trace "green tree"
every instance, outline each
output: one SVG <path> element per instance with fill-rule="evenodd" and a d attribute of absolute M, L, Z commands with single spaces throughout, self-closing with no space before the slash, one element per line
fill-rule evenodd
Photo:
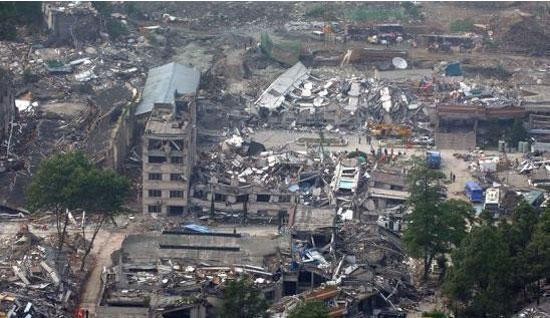
<path fill-rule="evenodd" d="M 519 141 L 524 141 L 528 140 L 529 136 L 529 135 L 523 124 L 522 120 L 518 119 L 514 119 L 514 120 L 510 129 L 507 140 L 510 144 L 512 146 L 517 146 Z"/>
<path fill-rule="evenodd" d="M 474 25 L 473 21 L 469 19 L 466 19 L 462 20 L 456 20 L 450 23 L 449 28 L 451 32 L 469 32 L 473 31 Z"/>
<path fill-rule="evenodd" d="M 325 304 L 319 301 L 309 301 L 301 303 L 296 307 L 289 312 L 288 318 L 329 318 L 329 312 Z"/>
<path fill-rule="evenodd" d="M 453 265 L 445 278 L 444 291 L 453 304 L 453 309 L 458 317 L 507 317 L 521 304 L 531 301 L 534 296 L 540 296 L 540 283 L 542 279 L 547 278 L 550 271 L 550 226 L 550 213 L 546 210 L 540 218 L 537 212 L 523 200 L 513 212 L 509 220 L 502 220 L 495 222 L 489 219 L 480 221 L 480 225 L 475 224 L 472 231 L 452 255 Z"/>
<path fill-rule="evenodd" d="M 85 171 L 79 171 L 77 178 L 79 180 L 78 189 L 79 195 L 82 199 L 80 208 L 81 208 L 91 215 L 96 217 L 97 221 L 93 229 L 92 236 L 89 243 L 86 248 L 81 261 L 81 270 L 84 268 L 85 262 L 92 248 L 96 237 L 103 224 L 116 213 L 121 211 L 125 200 L 130 195 L 130 183 L 128 179 L 111 170 L 103 170 L 96 168 Z M 84 227 L 82 233 L 85 239 Z"/>
<path fill-rule="evenodd" d="M 113 11 L 112 4 L 108 1 L 92 1 L 92 5 L 102 17 L 109 17 L 110 15 Z"/>
<path fill-rule="evenodd" d="M 68 220 L 68 212 L 77 209 L 82 209 L 97 220 L 90 243 L 86 248 L 82 263 L 83 264 L 91 249 L 96 236 L 101 227 L 107 219 L 120 210 L 130 191 L 130 183 L 126 178 L 118 175 L 112 170 L 101 170 L 93 165 L 82 152 L 77 151 L 64 154 L 58 154 L 42 161 L 27 191 L 28 206 L 31 211 L 44 210 L 53 211 L 55 215 L 58 235 L 58 251 L 62 250 L 67 230 Z"/>
<path fill-rule="evenodd" d="M 403 239 L 408 252 L 413 258 L 422 258 L 424 267 L 424 279 L 427 278 L 432 261 L 438 256 L 448 252 L 463 239 L 466 234 L 466 228 L 467 220 L 472 213 L 472 207 L 464 201 L 454 200 L 443 202 L 442 189 L 439 181 L 445 177 L 441 172 L 428 168 L 422 160 L 414 159 L 412 168 L 408 173 L 410 195 L 408 203 L 413 209 L 411 214 L 406 217 L 407 225 Z"/>
<path fill-rule="evenodd" d="M 224 291 L 224 298 L 221 310 L 221 317 L 228 318 L 244 318 L 265 317 L 267 308 L 268 308 L 266 300 L 258 289 L 257 290 L 249 280 L 241 279 L 236 281 L 232 281 L 227 284 Z"/>
<path fill-rule="evenodd" d="M 485 224 L 473 229 L 471 233 L 464 239 L 459 247 L 452 254 L 453 265 L 449 270 L 443 286 L 444 294 L 451 298 L 452 308 L 457 317 L 492 317 L 509 316 L 513 308 L 514 294 L 510 292 L 511 282 L 516 269 L 513 268 L 506 237 L 502 231 L 491 225 Z"/>
<path fill-rule="evenodd" d="M 128 34 L 128 28 L 124 24 L 117 20 L 112 18 L 108 18 L 106 22 L 106 28 L 107 32 L 112 39 L 117 39 Z"/>
<path fill-rule="evenodd" d="M 539 221 L 536 225 L 530 241 L 525 252 L 525 260 L 524 262 L 527 275 L 523 275 L 531 285 L 529 289 L 534 293 L 538 301 L 541 294 L 541 280 L 548 279 L 550 278 L 550 209 L 547 208 L 541 215 Z"/>
<path fill-rule="evenodd" d="M 57 154 L 41 162 L 36 173 L 33 178 L 27 192 L 28 207 L 32 211 L 44 210 L 53 212 L 55 216 L 58 236 L 58 250 L 61 250 L 64 242 L 68 218 L 66 211 L 78 208 L 81 199 L 75 191 L 75 176 L 81 171 L 86 171 L 92 169 L 92 166 L 82 152 L 73 152 L 65 154 Z"/>

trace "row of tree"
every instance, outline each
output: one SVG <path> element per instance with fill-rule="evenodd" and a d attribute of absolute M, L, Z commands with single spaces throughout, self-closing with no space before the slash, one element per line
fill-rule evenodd
<path fill-rule="evenodd" d="M 81 265 L 82 269 L 92 248 L 95 239 L 100 229 L 106 221 L 112 218 L 114 214 L 121 211 L 125 200 L 130 195 L 130 183 L 128 179 L 111 170 L 104 170 L 97 167 L 81 152 L 76 151 L 64 154 L 58 154 L 42 161 L 27 192 L 27 200 L 29 209 L 34 212 L 43 211 L 51 211 L 55 216 L 58 239 L 57 250 L 61 252 L 66 238 L 69 219 L 69 212 L 73 211 L 82 210 L 86 212 L 87 218 L 95 220 L 90 243 L 86 246 Z M 82 234 L 85 238 L 85 228 L 82 228 Z"/>
<path fill-rule="evenodd" d="M 444 294 L 448 296 L 452 309 L 458 317 L 509 317 L 523 305 L 534 300 L 539 300 L 542 291 L 541 284 L 550 277 L 550 209 L 539 213 L 524 201 L 514 211 L 510 221 L 494 222 L 490 216 L 486 216 L 479 221 L 452 254 L 452 264 L 444 280 L 443 287 Z"/>
<path fill-rule="evenodd" d="M 541 283 L 550 276 L 550 209 L 540 214 L 523 200 L 513 212 L 510 218 L 497 221 L 487 212 L 483 212 L 479 218 L 474 218 L 473 208 L 469 203 L 459 200 L 445 200 L 443 181 L 445 177 L 441 172 L 429 169 L 422 161 L 415 159 L 408 175 L 411 195 L 409 201 L 412 211 L 407 220 L 407 228 L 404 234 L 404 241 L 410 256 L 423 260 L 424 270 L 424 279 L 428 278 L 432 262 L 436 259 L 443 270 L 443 292 L 449 301 L 451 309 L 457 317 L 508 317 L 522 305 L 541 296 Z M 445 272 L 448 264 L 450 268 Z"/>

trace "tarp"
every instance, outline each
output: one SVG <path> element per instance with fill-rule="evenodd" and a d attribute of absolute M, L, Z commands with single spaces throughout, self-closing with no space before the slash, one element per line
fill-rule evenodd
<path fill-rule="evenodd" d="M 461 66 L 459 62 L 455 62 L 448 65 L 447 66 L 445 69 L 445 75 L 448 76 L 462 76 L 463 72 L 462 71 Z"/>

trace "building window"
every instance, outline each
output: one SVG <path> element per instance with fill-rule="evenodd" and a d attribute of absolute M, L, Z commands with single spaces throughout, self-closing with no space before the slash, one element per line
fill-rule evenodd
<path fill-rule="evenodd" d="M 149 180 L 162 180 L 162 174 L 160 173 L 149 173 Z"/>
<path fill-rule="evenodd" d="M 161 207 L 158 205 L 149 205 L 148 208 L 148 212 L 151 213 L 160 213 L 161 211 Z"/>
<path fill-rule="evenodd" d="M 270 195 L 268 194 L 258 194 L 256 198 L 256 201 L 259 202 L 270 202 Z"/>
<path fill-rule="evenodd" d="M 183 163 L 183 157 L 179 156 L 172 156 L 171 159 L 171 163 L 175 164 L 179 164 Z"/>
<path fill-rule="evenodd" d="M 183 198 L 184 194 L 183 191 L 176 190 L 172 190 L 171 192 L 170 190 L 170 198 Z"/>
<path fill-rule="evenodd" d="M 148 190 L 149 197 L 161 197 L 162 193 L 161 190 L 151 189 L 153 190 Z"/>
<path fill-rule="evenodd" d="M 227 198 L 226 195 L 216 193 L 214 197 L 214 201 L 217 202 L 225 202 Z"/>
<path fill-rule="evenodd" d="M 166 162 L 166 157 L 164 156 L 149 156 L 149 163 L 162 163 Z"/>
<path fill-rule="evenodd" d="M 278 202 L 284 203 L 285 202 L 290 202 L 290 197 L 291 199 L 290 195 L 280 195 L 279 198 Z"/>
<path fill-rule="evenodd" d="M 183 178 L 181 174 L 176 173 L 172 173 L 171 175 L 170 173 L 170 180 L 173 181 L 179 181 L 183 180 Z"/>
<path fill-rule="evenodd" d="M 169 206 L 168 209 L 168 213 L 173 215 L 176 214 L 182 214 L 184 210 L 184 207 L 182 206 Z"/>
<path fill-rule="evenodd" d="M 236 197 L 236 202 L 239 203 L 243 203 L 248 201 L 249 199 L 249 195 L 247 194 L 243 194 L 245 195 L 240 195 Z"/>

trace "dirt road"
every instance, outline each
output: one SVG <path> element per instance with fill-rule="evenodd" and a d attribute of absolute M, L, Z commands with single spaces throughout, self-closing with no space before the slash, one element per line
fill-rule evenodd
<path fill-rule="evenodd" d="M 90 315 L 89 317 L 95 317 L 96 306 L 99 299 L 101 288 L 101 274 L 104 268 L 112 265 L 111 254 L 120 248 L 121 244 L 128 232 L 127 230 L 115 230 L 113 231 L 101 231 L 104 232 L 97 236 L 92 252 L 95 258 L 95 263 L 90 275 L 86 283 L 82 293 L 80 307 L 89 311 Z"/>

